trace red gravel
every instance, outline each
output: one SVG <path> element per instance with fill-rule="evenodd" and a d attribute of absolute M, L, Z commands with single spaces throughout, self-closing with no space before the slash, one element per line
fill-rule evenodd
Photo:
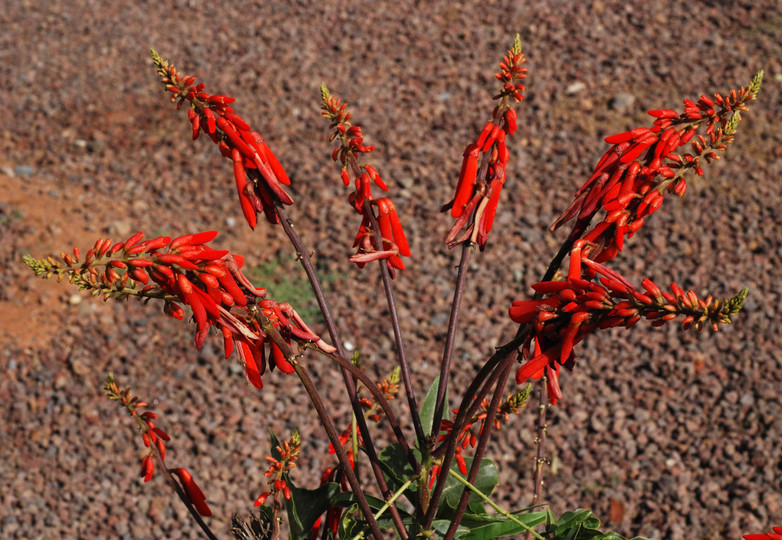
<path fill-rule="evenodd" d="M 782 131 L 782 5 L 775 0 L 664 2 L 422 2 L 267 2 L 262 6 L 209 2 L 35 2 L 18 0 L 0 10 L 0 86 L 5 117 L 0 133 L 3 192 L 0 196 L 0 411 L 0 529 L 2 538 L 191 538 L 199 534 L 159 477 L 146 485 L 137 477 L 139 444 L 128 417 L 102 397 L 101 383 L 108 370 L 156 404 L 161 426 L 172 435 L 168 462 L 193 470 L 216 516 L 208 522 L 224 538 L 232 512 L 245 512 L 262 490 L 268 427 L 283 436 L 299 425 L 306 441 L 297 483 L 315 485 L 325 458 L 323 436 L 309 408 L 278 372 L 267 376 L 260 394 L 244 383 L 240 366 L 222 359 L 216 335 L 199 354 L 192 349 L 190 329 L 137 302 L 121 305 L 84 299 L 68 287 L 38 280 L 18 264 L 23 253 L 45 256 L 108 234 L 119 240 L 140 229 L 152 235 L 220 229 L 216 244 L 244 254 L 269 289 L 305 290 L 282 232 L 262 224 L 254 235 L 243 225 L 233 191 L 230 166 L 207 142 L 190 143 L 186 118 L 167 103 L 145 51 L 152 46 L 186 72 L 199 75 L 211 90 L 237 97 L 237 110 L 263 133 L 293 178 L 296 222 L 325 277 L 344 337 L 363 349 L 368 372 L 381 377 L 390 368 L 391 342 L 376 278 L 345 261 L 357 225 L 332 162 L 318 106 L 320 81 L 349 102 L 375 151 L 373 161 L 387 179 L 411 240 L 414 259 L 395 282 L 420 400 L 437 367 L 456 261 L 441 242 L 451 223 L 437 211 L 452 194 L 463 149 L 488 117 L 496 64 L 518 31 L 529 60 L 528 94 L 512 144 L 507 184 L 488 249 L 475 257 L 453 375 L 459 389 L 512 328 L 505 309 L 538 278 L 566 233 L 546 232 L 606 147 L 601 137 L 651 122 L 645 109 L 680 107 L 682 99 L 747 84 L 756 70 L 766 69 L 765 82 L 725 159 L 709 169 L 680 202 L 671 200 L 627 246 L 614 266 L 637 283 L 645 276 L 725 297 L 748 285 L 746 311 L 718 335 L 682 333 L 677 327 L 608 332 L 579 346 L 579 368 L 562 376 L 564 401 L 552 410 L 547 449 L 555 464 L 544 493 L 557 514 L 577 506 L 590 507 L 617 532 L 672 539 L 733 538 L 782 524 L 782 363 L 779 306 L 782 301 Z M 522 506 L 529 501 L 534 412 L 531 408 L 503 432 L 491 451 L 503 472 L 502 504 Z M 314 365 L 325 395 L 336 395 L 338 380 L 330 366 Z M 347 408 L 336 400 L 333 411 L 345 421 Z"/>

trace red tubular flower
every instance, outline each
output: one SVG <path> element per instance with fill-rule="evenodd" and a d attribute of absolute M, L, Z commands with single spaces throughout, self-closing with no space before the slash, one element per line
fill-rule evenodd
<path fill-rule="evenodd" d="M 686 189 L 685 174 L 692 169 L 699 175 L 703 175 L 702 160 L 709 162 L 720 158 L 714 151 L 723 151 L 733 140 L 740 118 L 739 112 L 748 110 L 747 103 L 755 99 L 761 85 L 763 72 L 761 71 L 753 79 L 749 86 L 738 91 L 732 90 L 726 98 L 716 93 L 713 100 L 702 95 L 698 102 L 684 100 L 684 113 L 661 109 L 647 112 L 655 119 L 651 128 L 639 128 L 605 138 L 612 146 L 599 161 L 592 174 L 576 193 L 573 202 L 551 226 L 552 232 L 571 219 L 577 219 L 573 229 L 583 230 L 601 208 L 607 213 L 604 219 L 580 237 L 594 244 L 590 257 L 599 262 L 606 262 L 622 250 L 624 237 L 631 237 L 644 224 L 644 218 L 660 208 L 666 191 L 682 197 Z M 690 142 L 692 152 L 677 153 L 677 150 Z"/>
<path fill-rule="evenodd" d="M 229 106 L 236 99 L 222 95 L 211 95 L 205 92 L 203 83 L 195 84 L 195 77 L 184 77 L 155 51 L 150 50 L 153 62 L 167 90 L 172 93 L 171 101 L 177 103 L 177 108 L 188 102 L 188 117 L 192 125 L 193 140 L 203 131 L 216 144 L 223 155 L 232 160 L 234 175 L 242 212 L 251 228 L 257 226 L 257 212 L 263 212 L 270 223 L 275 224 L 279 222 L 276 204 L 290 205 L 294 202 L 281 185 L 290 185 L 290 181 L 282 166 L 263 138 Z"/>
<path fill-rule="evenodd" d="M 206 497 L 194 480 L 190 472 L 184 468 L 169 469 L 171 473 L 177 476 L 184 491 L 187 495 L 191 503 L 201 516 L 208 517 L 212 515 L 211 511 L 206 501 Z"/>
<path fill-rule="evenodd" d="M 645 293 L 638 290 L 618 273 L 591 258 L 590 245 L 581 240 L 576 243 L 571 253 L 567 280 L 536 283 L 532 287 L 537 293 L 547 295 L 538 299 L 514 301 L 509 310 L 510 319 L 519 324 L 532 324 L 532 330 L 522 349 L 524 362 L 515 375 L 518 384 L 547 375 L 550 401 L 554 404 L 562 397 L 558 382 L 560 365 L 571 368 L 575 365 L 574 346 L 595 330 L 621 326 L 630 328 L 643 318 L 651 320 L 653 326 L 660 326 L 682 315 L 682 328 L 701 330 L 706 324 L 716 331 L 719 324 L 729 324 L 732 317 L 740 311 L 747 293 L 745 288 L 731 299 L 717 300 L 710 296 L 703 301 L 691 290 L 685 292 L 675 283 L 671 284 L 670 293 L 663 291 L 648 278 L 642 282 Z"/>
<path fill-rule="evenodd" d="M 749 534 L 742 536 L 746 540 L 782 540 L 782 527 L 773 527 L 773 532 L 767 533 L 753 534 Z"/>
<path fill-rule="evenodd" d="M 352 207 L 363 216 L 353 247 L 358 247 L 358 253 L 349 259 L 361 268 L 368 262 L 379 260 L 385 260 L 392 278 L 396 275 L 394 271 L 406 268 L 400 256 L 411 256 L 410 249 L 395 207 L 391 199 L 385 197 L 375 200 L 371 190 L 373 183 L 386 192 L 389 189 L 374 166 L 359 164 L 358 159 L 360 154 L 374 151 L 374 146 L 364 146 L 361 127 L 350 123 L 350 114 L 343 103 L 331 94 L 323 83 L 321 87 L 322 103 L 322 116 L 330 121 L 330 140 L 338 140 L 339 146 L 332 152 L 332 160 L 341 162 L 340 176 L 345 186 L 350 186 L 350 175 L 352 171 L 355 182 L 355 190 L 350 193 L 348 200 Z M 380 229 L 379 234 L 382 241 L 382 249 L 378 250 L 375 244 L 377 232 L 373 228 L 373 221 L 364 212 L 368 208 L 378 207 L 378 213 L 375 219 Z"/>
<path fill-rule="evenodd" d="M 517 127 L 515 110 L 511 108 L 512 101 L 518 102 L 525 98 L 521 92 L 526 88 L 519 82 L 526 77 L 526 69 L 520 66 L 526 61 L 521 51 L 520 39 L 517 34 L 514 44 L 500 64 L 500 72 L 495 75 L 503 84 L 501 92 L 493 98 L 501 101 L 494 110 L 492 120 L 486 124 L 475 141 L 466 147 L 455 195 L 452 201 L 443 206 L 442 211 L 450 210 L 451 216 L 457 220 L 444 240 L 450 249 L 464 242 L 476 243 L 482 251 L 485 247 L 496 212 L 502 187 L 505 182 L 505 171 L 510 156 L 505 143 L 507 135 L 514 133 Z"/>

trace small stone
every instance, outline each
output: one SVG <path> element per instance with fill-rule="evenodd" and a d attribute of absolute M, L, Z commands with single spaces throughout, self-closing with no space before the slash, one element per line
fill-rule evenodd
<path fill-rule="evenodd" d="M 568 95 L 572 95 L 580 92 L 586 89 L 586 84 L 580 81 L 578 81 L 573 83 L 566 87 L 565 92 Z"/>
<path fill-rule="evenodd" d="M 114 237 L 121 238 L 123 239 L 129 237 L 131 234 L 132 223 L 128 220 L 114 220 L 108 224 L 107 228 L 108 234 Z"/>
<path fill-rule="evenodd" d="M 29 165 L 16 165 L 13 170 L 14 176 L 19 177 L 29 177 L 33 175 L 36 170 L 33 166 Z"/>
<path fill-rule="evenodd" d="M 612 109 L 622 113 L 629 113 L 636 100 L 635 95 L 628 93 L 617 93 L 609 102 L 609 107 Z"/>

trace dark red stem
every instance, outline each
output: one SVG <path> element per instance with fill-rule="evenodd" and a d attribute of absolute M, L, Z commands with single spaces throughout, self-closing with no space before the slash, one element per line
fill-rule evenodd
<path fill-rule="evenodd" d="M 503 396 L 504 389 L 513 363 L 506 361 L 501 363 L 501 370 L 489 408 L 489 414 L 483 422 L 478 443 L 476 447 L 471 467 L 468 474 L 467 481 L 474 485 L 480 469 L 482 461 L 495 421 L 495 415 Z M 463 491 L 454 516 L 448 530 L 443 540 L 453 540 L 454 537 L 466 511 L 469 500 L 472 493 L 466 486 Z"/>

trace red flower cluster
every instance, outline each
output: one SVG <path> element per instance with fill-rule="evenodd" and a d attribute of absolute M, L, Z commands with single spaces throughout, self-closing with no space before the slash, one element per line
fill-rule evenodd
<path fill-rule="evenodd" d="M 266 289 L 256 288 L 242 272 L 243 258 L 223 250 L 215 250 L 205 245 L 217 235 L 216 230 L 182 236 L 172 240 L 165 236 L 142 242 L 143 234 L 137 233 L 124 242 L 114 244 L 108 239 L 99 239 L 87 253 L 85 263 L 79 264 L 80 253 L 76 248 L 73 255 L 62 253 L 66 268 L 52 259 L 41 261 L 28 257 L 23 260 L 39 275 L 65 277 L 81 289 L 90 289 L 108 299 L 124 300 L 132 295 L 145 300 L 153 298 L 163 300 L 165 313 L 179 319 L 184 319 L 183 303 L 191 307 L 196 324 L 195 343 L 200 350 L 211 326 L 219 328 L 223 334 L 226 358 L 232 354 L 235 342 L 240 343 L 237 349 L 249 381 L 257 388 L 262 388 L 261 376 L 266 366 L 265 342 L 269 342 L 268 360 L 271 368 L 278 367 L 284 373 L 292 372 L 293 368 L 283 353 L 268 337 L 259 314 L 267 318 L 287 341 L 311 342 L 326 352 L 334 352 L 333 348 L 313 333 L 290 305 L 265 299 Z"/>
<path fill-rule="evenodd" d="M 287 499 L 291 499 L 291 491 L 286 481 L 285 477 L 296 465 L 296 461 L 298 458 L 301 442 L 301 438 L 297 429 L 289 440 L 276 447 L 276 452 L 279 457 L 269 456 L 265 459 L 272 464 L 264 474 L 269 479 L 267 483 L 271 486 L 271 491 L 264 492 L 255 501 L 254 506 L 258 507 L 264 504 L 268 497 L 280 493 Z"/>
<path fill-rule="evenodd" d="M 665 292 L 647 278 L 642 283 L 645 292 L 638 291 L 618 273 L 589 258 L 588 245 L 582 240 L 577 242 L 570 256 L 567 280 L 536 283 L 531 287 L 538 293 L 546 296 L 539 299 L 516 301 L 509 310 L 510 319 L 519 324 L 533 324 L 533 329 L 523 347 L 523 357 L 526 362 L 517 372 L 516 379 L 519 384 L 531 378 L 537 379 L 546 374 L 551 403 L 555 404 L 562 396 L 558 381 L 560 365 L 572 368 L 575 364 L 574 345 L 596 330 L 620 326 L 630 328 L 643 318 L 650 319 L 655 327 L 683 315 L 682 325 L 686 329 L 693 328 L 699 331 L 707 322 L 716 332 L 719 323 L 729 324 L 732 316 L 740 311 L 747 293 L 745 288 L 732 298 L 724 300 L 711 298 L 699 299 L 692 289 L 686 292 L 675 283 L 670 284 L 671 293 Z M 599 284 L 595 279 L 600 273 Z M 534 342 L 534 352 L 530 351 Z"/>
<path fill-rule="evenodd" d="M 467 474 L 466 462 L 463 456 L 463 451 L 469 446 L 474 448 L 489 416 L 489 409 L 490 403 L 488 399 L 484 399 L 480 404 L 481 412 L 473 416 L 465 425 L 457 439 L 458 443 L 456 449 L 455 458 L 458 468 L 463 475 Z M 527 385 L 524 389 L 508 395 L 504 402 L 499 406 L 493 416 L 494 428 L 500 430 L 503 424 L 507 423 L 511 414 L 516 414 L 527 405 L 531 387 Z M 438 437 L 438 443 L 449 439 L 454 426 L 451 420 L 443 419 L 441 422 L 440 433 Z M 432 467 L 430 479 L 430 489 L 434 484 L 441 471 L 441 467 L 438 463 Z M 459 409 L 453 409 L 454 416 L 458 414 Z"/>
<path fill-rule="evenodd" d="M 782 527 L 773 527 L 773 532 L 767 533 L 753 534 L 749 534 L 742 536 L 746 540 L 782 540 Z"/>
<path fill-rule="evenodd" d="M 665 191 L 682 196 L 686 189 L 685 173 L 693 169 L 699 176 L 703 174 L 702 163 L 720 159 L 714 151 L 724 151 L 727 145 L 732 142 L 740 117 L 739 111 L 747 111 L 747 102 L 754 100 L 762 82 L 762 70 L 753 79 L 748 87 L 730 91 L 727 97 L 715 93 L 713 99 L 702 95 L 697 102 L 685 100 L 683 113 L 665 109 L 648 111 L 655 119 L 652 128 L 640 128 L 605 138 L 606 142 L 613 145 L 601 158 L 591 176 L 576 193 L 575 200 L 551 226 L 552 231 L 576 217 L 576 228 L 586 227 L 596 213 L 602 208 L 606 213 L 604 219 L 581 237 L 595 245 L 590 256 L 600 262 L 610 260 L 622 249 L 624 237 L 630 237 L 644 224 L 644 218 L 662 206 Z M 677 149 L 691 142 L 691 152 L 677 153 Z M 696 133 L 705 125 L 704 134 Z"/>
<path fill-rule="evenodd" d="M 236 99 L 222 95 L 211 95 L 205 92 L 203 83 L 195 84 L 196 78 L 192 76 L 184 77 L 155 51 L 151 50 L 151 56 L 163 83 L 172 95 L 171 99 L 179 109 L 186 100 L 189 104 L 188 115 L 191 122 L 195 140 L 202 131 L 216 144 L 223 155 L 233 161 L 234 175 L 242 212 L 252 229 L 257 225 L 257 213 L 262 211 L 271 224 L 280 223 L 275 206 L 277 202 L 288 205 L 293 204 L 293 200 L 281 185 L 290 185 L 290 180 L 278 160 L 262 137 L 229 106 Z"/>
<path fill-rule="evenodd" d="M 364 139 L 360 125 L 351 125 L 350 118 L 351 114 L 346 110 L 346 105 L 331 94 L 324 83 L 321 87 L 322 105 L 322 116 L 330 121 L 330 141 L 338 139 L 339 145 L 332 151 L 332 160 L 342 162 L 340 174 L 345 186 L 350 186 L 350 174 L 353 173 L 355 189 L 348 197 L 349 203 L 363 218 L 353 246 L 358 248 L 358 253 L 349 260 L 362 268 L 367 262 L 385 259 L 393 278 L 395 269 L 403 270 L 405 266 L 400 256 L 410 257 L 411 252 L 393 202 L 386 197 L 375 200 L 371 192 L 371 188 L 373 183 L 386 192 L 388 188 L 375 168 L 370 165 L 362 165 L 357 162 L 359 154 L 372 152 L 375 147 L 362 144 Z M 382 249 L 377 251 L 374 240 L 376 234 L 373 223 L 376 219 L 369 217 L 365 211 L 365 201 L 378 208 L 377 221 L 382 241 Z"/>
<path fill-rule="evenodd" d="M 518 102 L 525 98 L 521 93 L 525 88 L 519 81 L 526 78 L 526 69 L 520 66 L 527 60 L 521 52 L 520 40 L 518 34 L 513 46 L 500 64 L 501 71 L 495 75 L 503 84 L 502 91 L 493 98 L 500 99 L 500 104 L 494 109 L 492 121 L 487 123 L 475 142 L 466 147 L 459 179 L 454 200 L 442 207 L 442 211 L 451 210 L 451 216 L 457 219 L 444 241 L 451 248 L 466 241 L 478 244 L 482 251 L 485 247 L 494 219 L 502 187 L 505 182 L 505 170 L 510 156 L 505 143 L 506 136 L 516 131 L 516 111 L 510 106 L 511 100 Z"/>
<path fill-rule="evenodd" d="M 111 373 L 104 383 L 105 394 L 109 399 L 119 401 L 137 421 L 142 434 L 143 444 L 151 450 L 142 458 L 141 469 L 141 475 L 146 483 L 152 479 L 155 469 L 155 456 L 151 446 L 154 445 L 159 454 L 160 463 L 164 465 L 166 455 L 165 442 L 170 440 L 169 434 L 156 426 L 153 421 L 158 418 L 157 414 L 148 410 L 139 414 L 138 409 L 148 407 L 147 403 L 139 400 L 131 392 L 129 388 L 121 389 Z M 168 470 L 179 478 L 184 492 L 200 515 L 208 517 L 211 513 L 203 493 L 194 481 L 191 474 L 185 468 L 179 468 Z"/>

